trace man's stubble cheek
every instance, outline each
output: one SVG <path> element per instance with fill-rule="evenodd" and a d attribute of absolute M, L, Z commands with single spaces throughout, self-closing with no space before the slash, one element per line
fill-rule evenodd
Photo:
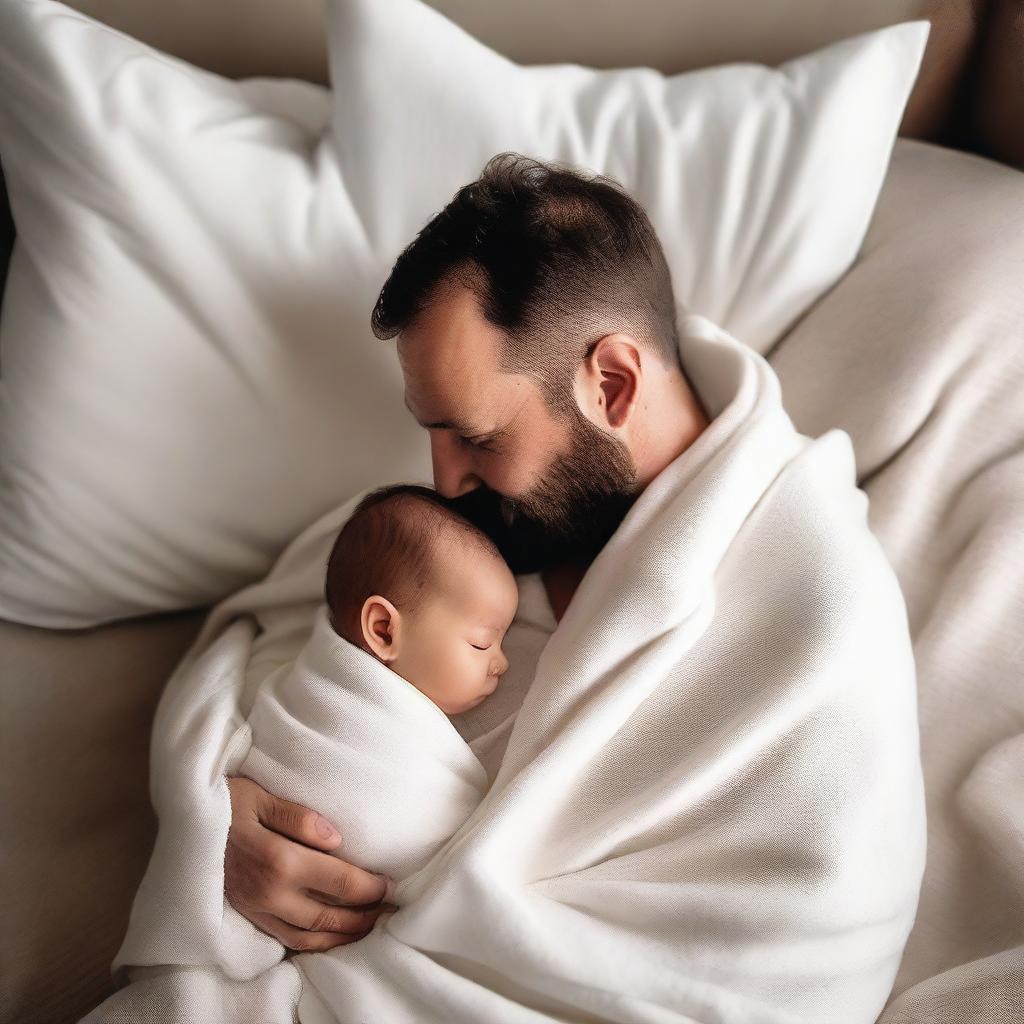
<path fill-rule="evenodd" d="M 581 414 L 572 427 L 572 440 L 568 454 L 556 459 L 539 484 L 528 494 L 509 504 L 515 515 L 512 525 L 518 545 L 525 551 L 533 549 L 538 561 L 549 564 L 567 561 L 588 561 L 593 559 L 616 530 L 636 498 L 637 491 L 635 470 L 629 452 L 617 441 L 583 419 Z"/>

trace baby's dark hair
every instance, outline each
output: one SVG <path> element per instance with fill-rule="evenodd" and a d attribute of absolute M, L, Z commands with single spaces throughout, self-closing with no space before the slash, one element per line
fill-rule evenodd
<path fill-rule="evenodd" d="M 324 593 L 333 630 L 366 651 L 360 620 L 363 603 L 373 593 L 384 596 L 401 611 L 415 611 L 427 586 L 438 580 L 444 541 L 468 541 L 494 557 L 502 558 L 492 539 L 455 509 L 450 501 L 431 488 L 415 484 L 395 484 L 378 488 L 363 497 L 339 532 L 328 557 Z"/>

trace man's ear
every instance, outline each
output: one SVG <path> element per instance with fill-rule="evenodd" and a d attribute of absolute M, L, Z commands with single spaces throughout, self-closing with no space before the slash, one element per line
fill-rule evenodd
<path fill-rule="evenodd" d="M 401 623 L 400 614 L 390 601 L 379 595 L 372 595 L 365 600 L 361 610 L 360 621 L 362 634 L 365 642 L 379 659 L 386 664 L 394 660 L 399 653 Z"/>
<path fill-rule="evenodd" d="M 591 348 L 576 374 L 575 389 L 577 401 L 583 414 L 600 426 L 612 430 L 620 429 L 626 425 L 636 406 L 640 395 L 642 374 L 640 346 L 632 336 L 624 333 L 616 333 L 602 336 Z"/>

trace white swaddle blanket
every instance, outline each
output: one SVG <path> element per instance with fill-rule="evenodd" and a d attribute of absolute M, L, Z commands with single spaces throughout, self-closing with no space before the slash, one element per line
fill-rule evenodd
<path fill-rule="evenodd" d="M 401 880 L 420 868 L 467 818 L 485 794 L 489 782 L 483 766 L 443 711 L 411 683 L 338 634 L 329 625 L 326 604 L 317 611 L 310 636 L 295 662 L 274 672 L 261 686 L 239 741 L 246 751 L 233 774 L 249 777 L 278 796 L 316 809 L 338 828 L 344 837 L 344 859 Z"/>
<path fill-rule="evenodd" d="M 856 485 L 850 437 L 834 429 L 813 440 L 796 432 L 782 406 L 778 381 L 767 361 L 700 316 L 680 320 L 681 358 L 713 422 L 646 488 L 589 570 L 541 655 L 493 783 L 448 842 L 396 888 L 397 910 L 356 943 L 280 961 L 272 939 L 224 915 L 223 853 L 230 812 L 222 776 L 238 759 L 251 620 L 237 615 L 315 600 L 323 569 L 299 538 L 265 582 L 219 604 L 165 693 L 154 731 L 153 792 L 161 832 L 116 965 L 151 965 L 86 1020 L 288 1020 L 394 1024 L 569 1021 L 674 1022 L 872 1022 L 885 1004 L 915 915 L 925 859 L 924 797 L 919 754 L 914 664 L 904 603 L 895 575 L 867 524 L 867 497 Z"/>

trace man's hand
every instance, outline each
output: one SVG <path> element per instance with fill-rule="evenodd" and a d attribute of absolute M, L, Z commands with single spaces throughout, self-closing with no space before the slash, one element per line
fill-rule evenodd
<path fill-rule="evenodd" d="M 341 843 L 341 836 L 317 813 L 301 805 L 275 797 L 248 778 L 234 777 L 227 779 L 233 815 L 225 855 L 225 893 L 230 904 L 248 920 L 292 950 L 320 951 L 357 940 L 370 931 L 380 913 L 398 908 L 385 902 L 386 879 L 328 854 Z"/>

